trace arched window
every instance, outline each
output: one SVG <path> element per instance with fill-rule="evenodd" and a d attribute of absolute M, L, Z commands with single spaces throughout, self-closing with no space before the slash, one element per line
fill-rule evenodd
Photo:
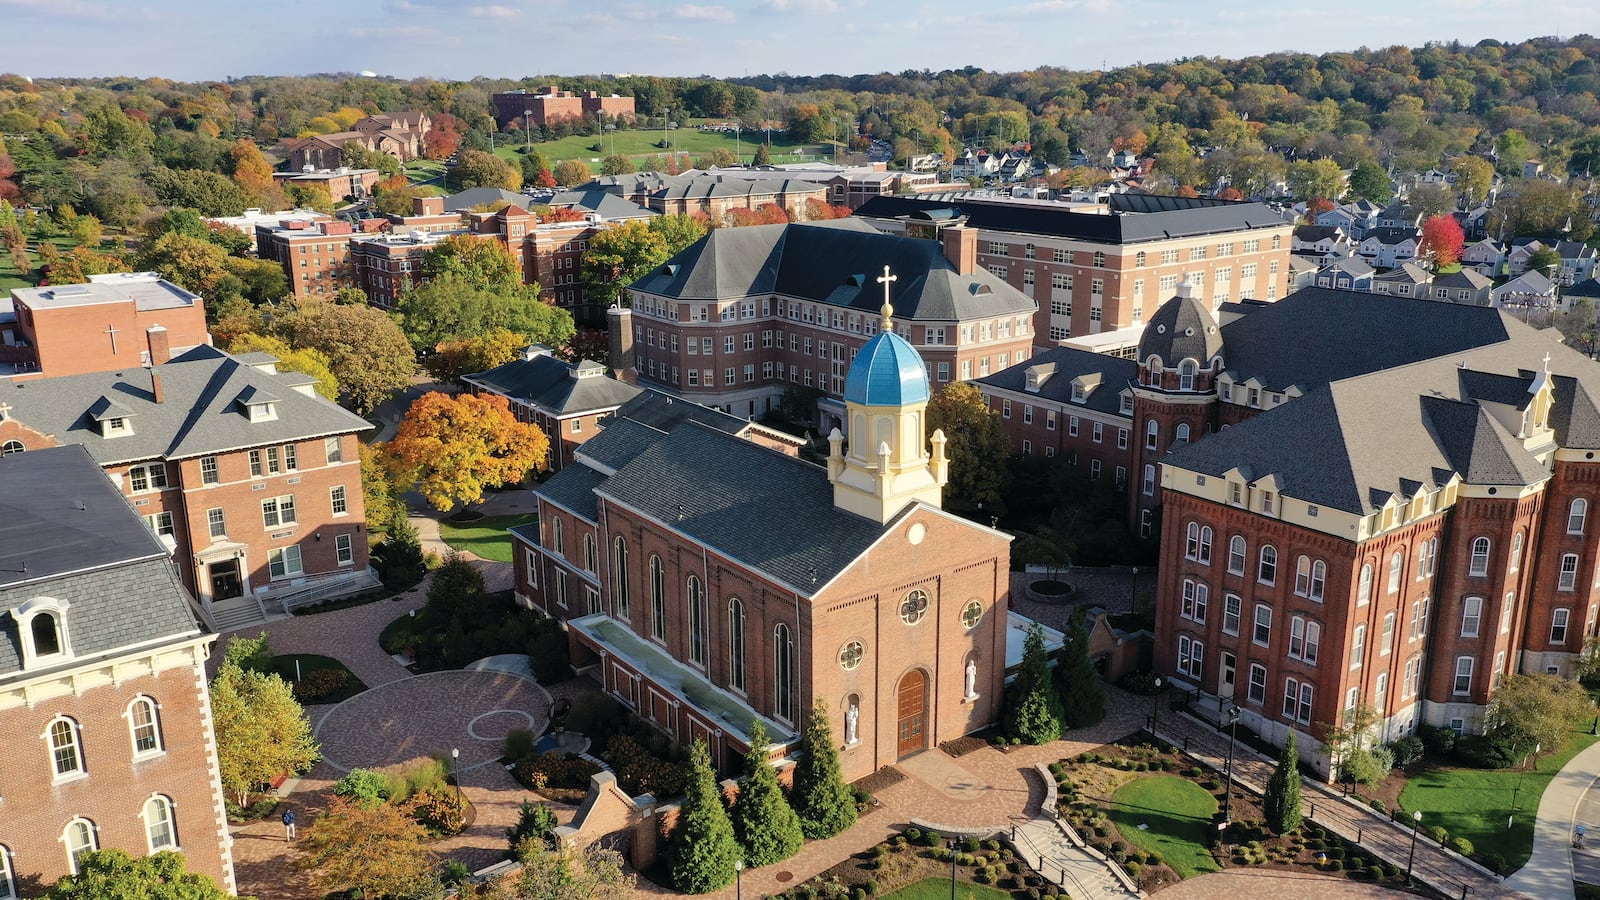
<path fill-rule="evenodd" d="M 60 634 L 59 621 L 54 613 L 42 612 L 33 616 L 30 625 L 34 654 L 37 658 L 61 653 L 63 648 Z"/>
<path fill-rule="evenodd" d="M 75 818 L 67 824 L 63 832 L 63 842 L 67 851 L 70 872 L 74 875 L 79 874 L 79 862 L 84 855 L 97 849 L 96 829 L 91 821 L 81 818 Z"/>
<path fill-rule="evenodd" d="M 1103 268 L 1105 264 L 1105 253 L 1102 251 L 1096 251 L 1093 256 L 1093 266 L 1096 268 Z"/>
<path fill-rule="evenodd" d="M 1258 571 L 1258 581 L 1270 585 L 1275 583 L 1277 564 L 1277 550 L 1271 545 L 1266 545 L 1261 549 Z"/>
<path fill-rule="evenodd" d="M 1403 551 L 1396 551 L 1391 557 L 1387 587 L 1387 593 L 1394 594 L 1399 592 L 1402 578 L 1405 555 Z"/>
<path fill-rule="evenodd" d="M 689 612 L 689 641 L 690 658 L 692 663 L 702 668 L 707 665 L 707 619 L 706 596 L 704 585 L 698 577 L 691 575 L 687 580 L 687 597 Z"/>
<path fill-rule="evenodd" d="M 1242 535 L 1236 535 L 1230 539 L 1228 565 L 1228 571 L 1233 574 L 1244 574 L 1247 555 L 1247 541 Z"/>
<path fill-rule="evenodd" d="M 1325 562 L 1319 559 L 1314 561 L 1312 565 L 1311 584 L 1309 596 L 1311 600 L 1320 601 L 1324 599 L 1327 566 Z"/>
<path fill-rule="evenodd" d="M 0 446 L 0 455 L 11 455 L 25 452 L 26 448 L 21 442 L 14 440 L 9 440 Z"/>
<path fill-rule="evenodd" d="M 1569 508 L 1567 530 L 1568 534 L 1582 534 L 1585 530 L 1587 507 L 1587 501 L 1581 498 L 1573 500 Z"/>
<path fill-rule="evenodd" d="M 613 552 L 613 593 L 616 603 L 617 615 L 624 620 L 630 619 L 630 603 L 628 579 L 629 572 L 627 543 L 624 537 L 619 536 L 614 539 Z"/>
<path fill-rule="evenodd" d="M 652 554 L 649 561 L 651 616 L 651 633 L 654 640 L 665 641 L 666 618 L 664 590 L 665 586 L 664 566 L 659 556 Z"/>
<path fill-rule="evenodd" d="M 1155 486 L 1156 476 L 1156 470 L 1154 464 L 1146 464 L 1143 469 L 1142 488 L 1142 493 L 1147 496 L 1153 495 Z"/>
<path fill-rule="evenodd" d="M 129 706 L 127 712 L 135 756 L 159 752 L 163 749 L 159 723 L 157 705 L 153 699 L 142 696 L 136 698 Z"/>
<path fill-rule="evenodd" d="M 585 571 L 595 572 L 597 563 L 597 549 L 595 537 L 593 533 L 586 532 L 583 536 L 583 557 Z"/>
<path fill-rule="evenodd" d="M 4 845 L 0 843 L 0 900 L 13 900 L 17 897 L 14 873 L 10 860 L 10 850 Z"/>
<path fill-rule="evenodd" d="M 64 717 L 60 717 L 51 722 L 45 736 L 49 743 L 54 776 L 58 779 L 84 773 L 84 763 L 81 749 L 79 727 L 74 720 Z"/>
<path fill-rule="evenodd" d="M 177 850 L 178 844 L 173 802 L 165 796 L 157 795 L 147 800 L 141 813 L 145 821 L 149 852 L 154 853 L 164 850 Z"/>
<path fill-rule="evenodd" d="M 794 721 L 794 649 L 790 628 L 784 623 L 778 623 L 774 631 L 774 716 L 787 721 Z"/>
<path fill-rule="evenodd" d="M 1142 268 L 1146 266 L 1147 253 L 1143 251 L 1139 251 L 1135 257 L 1135 264 L 1137 268 Z"/>
<path fill-rule="evenodd" d="M 1491 540 L 1485 536 L 1474 539 L 1471 545 L 1471 549 L 1469 565 L 1469 575 L 1476 576 L 1483 576 L 1487 575 L 1491 550 Z"/>
<path fill-rule="evenodd" d="M 1200 529 L 1197 560 L 1203 564 L 1209 565 L 1211 561 L 1211 553 L 1214 531 L 1210 526 L 1205 526 Z"/>
<path fill-rule="evenodd" d="M 1310 596 L 1311 562 L 1309 557 L 1302 555 L 1297 557 L 1296 564 L 1295 586 L 1293 591 L 1300 596 Z"/>
<path fill-rule="evenodd" d="M 1196 560 L 1198 557 L 1200 526 L 1197 522 L 1190 522 L 1186 528 L 1186 550 L 1185 557 L 1191 560 Z"/>
<path fill-rule="evenodd" d="M 1374 575 L 1373 565 L 1366 563 L 1361 569 L 1358 581 L 1358 594 L 1357 605 L 1365 605 L 1370 601 Z"/>
<path fill-rule="evenodd" d="M 1146 450 L 1156 450 L 1158 447 L 1159 435 L 1159 423 L 1154 419 L 1147 420 L 1146 433 Z"/>
<path fill-rule="evenodd" d="M 1175 429 L 1174 447 L 1185 445 L 1190 442 L 1191 429 L 1187 423 L 1179 423 Z"/>
<path fill-rule="evenodd" d="M 1281 248 L 1281 235 L 1274 235 L 1272 239 L 1272 249 L 1276 250 Z"/>
<path fill-rule="evenodd" d="M 1519 571 L 1524 544 L 1524 535 L 1520 530 L 1514 537 L 1512 544 L 1508 570 L 1513 573 Z"/>
<path fill-rule="evenodd" d="M 563 520 L 558 517 L 552 517 L 550 525 L 550 533 L 551 549 L 558 554 L 562 554 L 564 550 Z"/>
<path fill-rule="evenodd" d="M 742 693 L 746 690 L 745 663 L 745 616 L 743 603 L 735 597 L 730 599 L 728 608 L 729 658 L 729 687 Z"/>
<path fill-rule="evenodd" d="M 1198 371 L 1198 365 L 1194 359 L 1184 359 L 1179 366 L 1179 389 L 1183 391 L 1193 391 L 1195 387 L 1196 376 Z"/>

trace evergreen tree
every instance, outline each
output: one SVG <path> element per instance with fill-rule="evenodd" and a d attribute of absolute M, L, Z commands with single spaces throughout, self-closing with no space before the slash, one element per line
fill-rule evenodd
<path fill-rule="evenodd" d="M 825 707 L 820 701 L 812 709 L 802 739 L 803 754 L 796 766 L 792 795 L 805 837 L 813 839 L 828 838 L 844 831 L 856 823 L 857 812 L 853 794 L 844 781 L 832 730 Z"/>
<path fill-rule="evenodd" d="M 753 158 L 753 164 L 757 166 L 762 166 L 771 165 L 771 155 L 770 150 L 766 144 L 759 144 Z"/>
<path fill-rule="evenodd" d="M 1025 638 L 1023 662 L 1007 694 L 1003 725 L 1007 734 L 1032 744 L 1048 743 L 1059 738 L 1063 729 L 1063 712 L 1060 699 L 1052 685 L 1042 626 L 1035 622 Z"/>
<path fill-rule="evenodd" d="M 1072 615 L 1055 675 L 1056 692 L 1062 705 L 1064 725 L 1068 728 L 1081 728 L 1098 723 L 1105 718 L 1104 695 L 1099 675 L 1089 656 L 1085 610 L 1079 608 Z"/>
<path fill-rule="evenodd" d="M 691 752 L 691 771 L 676 831 L 669 849 L 670 871 L 675 886 L 684 893 L 699 894 L 718 890 L 733 882 L 736 876 L 735 864 L 741 853 L 720 792 L 705 741 L 696 739 Z"/>
<path fill-rule="evenodd" d="M 745 758 L 745 779 L 731 811 L 731 819 L 736 833 L 744 849 L 744 858 L 748 866 L 759 867 L 786 859 L 799 852 L 805 841 L 799 818 L 784 796 L 775 771 L 768 757 L 766 731 L 760 720 L 755 720 L 750 731 L 751 747 Z"/>
<path fill-rule="evenodd" d="M 1298 754 L 1296 745 L 1295 732 L 1291 729 L 1276 768 L 1266 787 L 1263 802 L 1265 816 L 1269 827 L 1278 834 L 1286 834 L 1297 830 L 1302 820 L 1300 789 L 1300 779 L 1297 766 Z"/>

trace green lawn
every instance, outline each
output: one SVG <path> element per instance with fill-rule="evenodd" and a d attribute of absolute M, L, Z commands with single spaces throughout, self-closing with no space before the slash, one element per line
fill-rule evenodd
<path fill-rule="evenodd" d="M 14 265 L 9 253 L 0 249 L 0 296 L 8 297 L 11 289 L 37 287 L 40 281 L 39 258 L 37 252 L 29 251 L 28 255 L 34 270 L 28 275 L 21 274 Z M 47 239 L 60 253 L 65 254 L 79 245 L 70 237 L 53 237 Z M 114 249 L 118 244 L 120 239 L 112 237 L 103 242 L 98 249 L 107 250 Z"/>
<path fill-rule="evenodd" d="M 323 670 L 346 671 L 349 675 L 348 683 L 331 694 L 312 701 L 319 704 L 337 703 L 368 689 L 344 664 L 333 658 L 314 654 L 281 654 L 273 656 L 270 670 L 291 683 L 309 678 L 313 673 Z"/>
<path fill-rule="evenodd" d="M 535 521 L 537 517 L 532 514 L 493 516 L 462 524 L 453 523 L 446 519 L 440 522 L 441 538 L 450 546 L 459 551 L 468 551 L 482 558 L 507 563 L 512 562 L 511 539 L 506 529 Z"/>
<path fill-rule="evenodd" d="M 595 150 L 602 140 L 600 135 L 575 135 L 553 141 L 533 143 L 533 148 L 541 152 L 554 163 L 569 159 L 576 159 L 586 163 L 617 153 L 630 157 L 642 169 L 654 168 L 654 159 L 673 152 L 671 146 L 664 149 L 656 145 L 662 140 L 662 131 L 658 129 L 618 130 L 605 136 L 602 150 Z M 668 133 L 669 145 L 675 134 L 677 152 L 694 158 L 720 148 L 736 152 L 745 162 L 752 161 L 758 144 L 767 142 L 767 131 L 740 131 L 737 142 L 733 132 L 700 131 L 691 124 Z M 771 152 L 774 163 L 800 161 L 794 154 L 797 149 L 807 152 L 805 159 L 815 160 L 819 147 L 826 147 L 824 158 L 832 151 L 827 144 L 798 144 L 774 129 L 771 136 Z M 518 165 L 527 147 L 522 143 L 497 143 L 495 153 L 514 165 Z"/>
<path fill-rule="evenodd" d="M 884 896 L 882 900 L 949 900 L 951 893 L 951 884 L 949 878 L 930 877 L 909 885 Z M 1010 900 L 1012 894 L 992 887 L 959 880 L 957 887 L 957 900 Z"/>
<path fill-rule="evenodd" d="M 1533 770 L 1489 770 L 1458 768 L 1437 769 L 1409 778 L 1399 800 L 1407 812 L 1422 811 L 1422 827 L 1443 826 L 1451 836 L 1469 839 L 1478 854 L 1501 854 L 1513 871 L 1526 863 L 1531 853 L 1534 820 L 1541 795 L 1555 774 L 1577 753 L 1600 740 L 1584 731 L 1577 733 L 1561 752 L 1541 757 Z M 1511 826 L 1507 828 L 1508 818 L 1515 816 Z"/>
<path fill-rule="evenodd" d="M 1147 852 L 1155 852 L 1185 880 L 1199 874 L 1218 871 L 1218 866 L 1206 848 L 1205 841 L 1218 807 L 1216 798 L 1193 782 L 1174 776 L 1139 777 L 1115 791 L 1110 817 L 1127 843 Z"/>

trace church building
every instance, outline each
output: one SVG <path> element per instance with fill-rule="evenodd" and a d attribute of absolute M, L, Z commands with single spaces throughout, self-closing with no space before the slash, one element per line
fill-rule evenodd
<path fill-rule="evenodd" d="M 922 357 L 892 326 L 888 270 L 879 328 L 850 364 L 842 397 L 852 440 L 833 429 L 826 467 L 794 457 L 735 417 L 648 390 L 620 408 L 598 434 L 574 450 L 574 461 L 538 488 L 539 524 L 514 530 L 518 598 L 566 623 L 576 667 L 593 667 L 608 692 L 680 742 L 705 738 L 719 767 L 730 765 L 747 749 L 751 720 L 763 719 L 776 754 L 796 743 L 810 707 L 821 702 L 833 724 L 847 780 L 993 723 L 998 715 L 1006 661 L 1010 536 L 941 510 L 941 493 L 949 475 L 942 432 L 925 437 L 930 381 Z"/>

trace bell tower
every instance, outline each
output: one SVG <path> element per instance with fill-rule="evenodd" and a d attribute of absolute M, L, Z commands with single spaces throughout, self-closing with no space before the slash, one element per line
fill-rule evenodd
<path fill-rule="evenodd" d="M 828 480 L 834 485 L 834 506 L 879 522 L 886 522 L 917 499 L 939 507 L 948 477 L 948 462 L 945 456 L 945 437 L 940 430 L 925 440 L 926 412 L 931 393 L 924 361 L 909 343 L 894 333 L 889 286 L 898 278 L 886 267 L 877 281 L 885 286 L 880 331 L 859 352 L 847 373 L 844 396 L 850 438 L 848 451 L 844 449 L 845 437 L 836 427 L 829 435 Z"/>

